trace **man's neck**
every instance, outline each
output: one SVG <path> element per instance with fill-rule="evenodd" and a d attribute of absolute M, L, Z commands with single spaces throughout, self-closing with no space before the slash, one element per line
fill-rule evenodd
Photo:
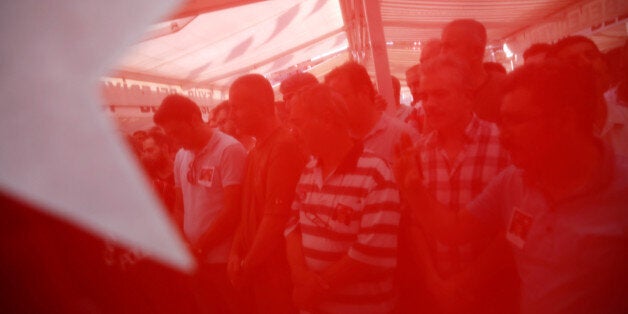
<path fill-rule="evenodd" d="M 356 125 L 352 129 L 352 134 L 358 138 L 363 138 L 370 133 L 382 116 L 382 111 L 375 111 L 363 119 Z"/>
<path fill-rule="evenodd" d="M 465 139 L 466 134 L 466 130 L 473 116 L 473 112 L 468 112 L 462 116 L 453 124 L 449 126 L 438 131 L 438 136 L 441 143 L 459 142 Z"/>
<path fill-rule="evenodd" d="M 488 74 L 484 69 L 482 63 L 478 63 L 480 64 L 474 64 L 471 68 L 472 76 L 473 80 L 472 85 L 474 90 L 476 90 L 481 87 L 488 78 Z"/>
<path fill-rule="evenodd" d="M 466 136 L 466 129 L 472 118 L 472 113 L 470 112 L 459 119 L 458 123 L 438 131 L 438 142 L 440 147 L 445 150 L 449 160 L 455 160 L 460 152 L 462 151 Z"/>
<path fill-rule="evenodd" d="M 563 150 L 560 158 L 555 158 L 542 169 L 539 169 L 534 176 L 538 186 L 547 193 L 551 199 L 557 201 L 563 199 L 572 195 L 591 183 L 597 174 L 603 161 L 603 152 L 597 144 L 592 141 L 588 143 L 583 143 L 579 146 L 574 146 L 572 150 L 567 149 Z"/>
<path fill-rule="evenodd" d="M 204 126 L 198 130 L 196 143 L 192 149 L 193 152 L 196 153 L 200 152 L 207 144 L 211 138 L 214 132 L 213 129 L 208 126 Z"/>
<path fill-rule="evenodd" d="M 318 158 L 322 169 L 323 177 L 325 178 L 331 174 L 342 163 L 346 156 L 353 147 L 355 142 L 351 138 L 348 133 L 343 134 L 337 134 L 336 136 L 330 137 L 330 141 L 326 145 L 326 150 L 318 154 Z"/>
<path fill-rule="evenodd" d="M 272 133 L 281 125 L 278 120 L 274 117 L 270 117 L 260 122 L 261 123 L 259 128 L 254 136 L 256 138 L 257 142 L 258 143 L 262 143 L 268 138 L 269 138 Z"/>

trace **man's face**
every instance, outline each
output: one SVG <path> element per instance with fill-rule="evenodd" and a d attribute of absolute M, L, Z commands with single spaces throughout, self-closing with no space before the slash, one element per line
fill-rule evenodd
<path fill-rule="evenodd" d="M 557 147 L 561 141 L 558 138 L 557 131 L 560 127 L 554 119 L 544 112 L 542 103 L 533 97 L 529 91 L 524 89 L 518 89 L 508 93 L 504 97 L 501 109 L 500 134 L 500 139 L 503 146 L 509 151 L 514 164 L 523 169 L 542 168 L 542 166 L 553 153 L 553 147 Z"/>
<path fill-rule="evenodd" d="M 194 128 L 191 124 L 185 122 L 179 121 L 169 121 L 161 126 L 165 134 L 171 138 L 178 144 L 185 149 L 190 150 L 194 149 L 195 140 L 196 134 Z"/>
<path fill-rule="evenodd" d="M 230 90 L 229 97 L 230 97 L 229 102 L 230 103 L 234 121 L 240 131 L 245 134 L 255 136 L 259 128 L 260 122 L 266 118 L 259 103 L 256 100 L 256 95 L 251 91 L 240 85 L 236 90 Z"/>
<path fill-rule="evenodd" d="M 297 103 L 296 102 L 290 113 L 289 121 L 292 129 L 299 141 L 304 144 L 306 150 L 315 156 L 319 156 L 320 154 L 325 148 L 328 141 L 327 137 L 329 133 L 328 128 L 320 119 L 314 118 L 302 109 L 302 106 Z"/>
<path fill-rule="evenodd" d="M 167 156 L 167 152 L 163 148 L 156 144 L 155 139 L 149 137 L 142 142 L 141 159 L 144 165 L 150 169 L 155 168 L 162 164 Z"/>
<path fill-rule="evenodd" d="M 610 76 L 608 67 L 601 54 L 596 47 L 586 42 L 579 42 L 562 48 L 557 54 L 557 57 L 563 60 L 566 60 L 580 66 L 590 66 L 593 70 L 596 76 L 596 82 L 598 90 L 603 93 L 607 88 L 610 81 Z"/>
<path fill-rule="evenodd" d="M 460 82 L 452 75 L 450 71 L 445 70 L 438 73 L 423 74 L 421 77 L 420 90 L 420 96 L 422 100 L 426 116 L 426 122 L 433 130 L 440 131 L 454 126 L 461 121 L 462 118 L 470 113 L 470 100 L 467 95 L 462 89 Z"/>
<path fill-rule="evenodd" d="M 419 100 L 420 86 L 420 73 L 418 69 L 416 70 L 412 69 L 406 72 L 406 79 L 408 87 L 410 90 L 413 97 L 413 101 L 416 102 Z"/>
<path fill-rule="evenodd" d="M 471 65 L 482 62 L 484 50 L 482 39 L 478 37 L 478 35 L 467 29 L 459 27 L 451 27 L 444 30 L 441 37 L 441 54 L 464 62 Z"/>
<path fill-rule="evenodd" d="M 337 93 L 340 94 L 345 102 L 350 115 L 350 125 L 354 126 L 360 124 L 361 121 L 365 120 L 376 110 L 375 105 L 365 94 L 361 94 L 355 87 L 349 79 L 345 77 L 337 77 L 325 82 L 329 87 Z"/>

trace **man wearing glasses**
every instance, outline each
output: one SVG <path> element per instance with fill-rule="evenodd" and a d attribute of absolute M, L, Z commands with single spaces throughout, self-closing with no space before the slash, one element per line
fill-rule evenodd
<path fill-rule="evenodd" d="M 234 289 L 229 284 L 226 273 L 226 265 L 236 226 L 239 219 L 241 190 L 246 154 L 244 147 L 235 139 L 211 127 L 202 120 L 200 108 L 191 100 L 180 95 L 170 95 L 164 99 L 154 117 L 155 123 L 164 129 L 165 133 L 181 145 L 182 149 L 175 155 L 174 172 L 178 208 L 180 213 L 182 207 L 183 232 L 200 258 L 200 303 L 211 312 L 240 311 L 236 308 L 244 303 L 236 301 Z"/>

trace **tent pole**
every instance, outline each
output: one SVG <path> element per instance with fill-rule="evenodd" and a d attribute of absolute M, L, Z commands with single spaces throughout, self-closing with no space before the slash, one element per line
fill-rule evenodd
<path fill-rule="evenodd" d="M 376 82 L 379 92 L 384 98 L 388 105 L 386 109 L 387 113 L 394 113 L 396 101 L 394 99 L 389 63 L 387 52 L 386 41 L 384 37 L 384 32 L 382 23 L 380 2 L 376 1 L 362 0 L 366 18 L 367 27 L 369 35 L 373 60 L 375 66 Z"/>

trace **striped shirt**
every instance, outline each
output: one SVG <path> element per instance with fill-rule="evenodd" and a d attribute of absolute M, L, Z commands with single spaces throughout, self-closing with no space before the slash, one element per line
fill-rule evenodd
<path fill-rule="evenodd" d="M 364 151 L 362 144 L 357 144 L 334 172 L 324 179 L 318 161 L 313 159 L 305 169 L 297 186 L 297 192 L 292 208 L 292 215 L 285 234 L 301 231 L 304 258 L 308 268 L 318 273 L 322 272 L 346 255 L 357 261 L 390 270 L 390 275 L 386 275 L 377 281 L 362 281 L 334 290 L 331 299 L 321 304 L 317 311 L 337 313 L 390 313 L 394 307 L 395 296 L 393 291 L 392 270 L 396 267 L 397 237 L 400 216 L 399 207 L 399 195 L 391 170 L 385 161 L 370 151 Z"/>
<path fill-rule="evenodd" d="M 494 124 L 481 120 L 474 116 L 465 130 L 466 142 L 455 160 L 450 160 L 439 144 L 438 134 L 434 131 L 428 134 L 420 146 L 421 155 L 420 160 L 423 173 L 423 184 L 431 195 L 454 211 L 458 211 L 480 194 L 492 179 L 510 164 L 508 153 L 499 143 L 499 131 Z M 448 246 L 432 238 L 431 246 L 436 268 L 442 276 L 446 276 L 463 270 L 478 254 L 478 248 L 474 248 L 470 244 L 457 247 Z"/>

